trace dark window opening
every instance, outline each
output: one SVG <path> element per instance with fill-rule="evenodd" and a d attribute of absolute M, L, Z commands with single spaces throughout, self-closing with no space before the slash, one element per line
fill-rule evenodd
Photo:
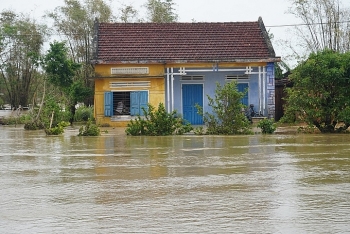
<path fill-rule="evenodd" d="M 113 105 L 114 115 L 130 115 L 130 92 L 113 92 Z"/>

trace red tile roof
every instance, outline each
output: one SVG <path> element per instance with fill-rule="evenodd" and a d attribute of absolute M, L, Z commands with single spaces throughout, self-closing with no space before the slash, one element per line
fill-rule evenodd
<path fill-rule="evenodd" d="M 235 22 L 213 23 L 104 23 L 97 23 L 95 29 L 97 33 L 93 63 L 133 63 L 160 62 L 164 63 L 175 62 L 234 61 L 275 61 L 279 59 L 276 56 L 268 36 L 261 18 L 255 22 Z"/>

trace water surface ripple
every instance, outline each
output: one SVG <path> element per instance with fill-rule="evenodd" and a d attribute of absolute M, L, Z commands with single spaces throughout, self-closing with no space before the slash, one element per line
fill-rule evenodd
<path fill-rule="evenodd" d="M 61 136 L 48 137 L 41 131 L 25 131 L 20 127 L 0 126 L 0 233 L 269 233 L 350 233 L 350 135 L 298 135 L 202 136 L 136 137 L 126 136 L 122 129 L 113 129 L 99 137 L 77 137 L 77 129 L 71 127 Z"/>

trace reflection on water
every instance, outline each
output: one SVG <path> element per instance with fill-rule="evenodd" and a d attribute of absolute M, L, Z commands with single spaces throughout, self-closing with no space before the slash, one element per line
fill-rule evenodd
<path fill-rule="evenodd" d="M 0 233 L 136 233 L 141 232 L 156 233 L 346 233 L 350 228 L 350 172 L 350 135 L 298 135 L 206 136 L 133 137 L 124 135 L 123 129 L 110 129 L 109 133 L 99 137 L 77 137 L 78 130 L 73 128 L 67 130 L 63 136 L 46 136 L 42 131 L 25 131 L 18 127 L 0 126 Z"/>

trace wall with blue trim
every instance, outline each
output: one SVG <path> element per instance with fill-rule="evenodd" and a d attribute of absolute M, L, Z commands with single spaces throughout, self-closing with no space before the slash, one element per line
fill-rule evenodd
<path fill-rule="evenodd" d="M 204 75 L 204 81 L 182 81 L 181 76 L 177 75 L 174 76 L 174 107 L 178 112 L 178 113 L 182 114 L 182 99 L 181 84 L 203 84 L 204 88 L 204 97 L 203 104 L 205 112 L 211 112 L 208 106 L 208 100 L 207 95 L 213 97 L 215 96 L 216 82 L 219 82 L 222 87 L 226 82 L 226 75 L 237 75 L 244 74 L 241 72 L 214 71 L 212 72 L 191 72 L 186 75 Z M 257 74 L 251 74 L 249 79 L 246 80 L 242 79 L 237 81 L 240 83 L 248 83 L 249 85 L 248 100 L 249 104 L 253 104 L 256 111 L 259 111 L 259 79 L 258 81 L 259 75 Z M 252 72 L 258 72 L 258 67 L 254 67 Z M 179 72 L 178 69 L 174 69 L 174 73 Z"/>
<path fill-rule="evenodd" d="M 267 92 L 266 98 L 267 108 L 267 114 L 268 118 L 274 118 L 275 116 L 275 83 L 274 68 L 275 66 L 273 62 L 269 62 L 266 67 L 266 71 L 267 87 L 266 86 Z"/>

